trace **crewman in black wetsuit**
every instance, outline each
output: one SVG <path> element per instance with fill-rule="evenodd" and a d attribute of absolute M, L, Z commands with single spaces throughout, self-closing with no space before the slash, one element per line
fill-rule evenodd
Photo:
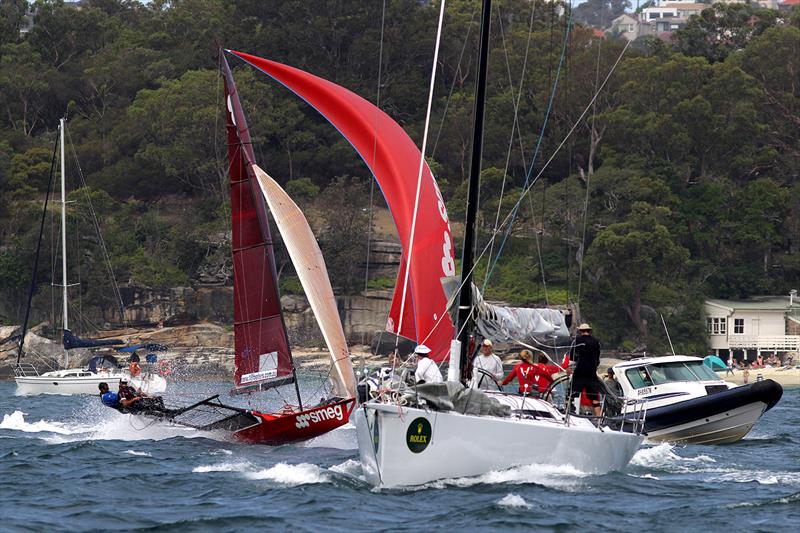
<path fill-rule="evenodd" d="M 573 371 L 571 388 L 572 394 L 580 395 L 585 390 L 588 398 L 592 403 L 594 415 L 601 416 L 600 394 L 605 390 L 597 375 L 597 371 L 600 361 L 600 343 L 591 334 L 592 330 L 588 323 L 583 323 L 578 328 L 579 333 L 573 344 L 570 359 L 578 361 Z"/>

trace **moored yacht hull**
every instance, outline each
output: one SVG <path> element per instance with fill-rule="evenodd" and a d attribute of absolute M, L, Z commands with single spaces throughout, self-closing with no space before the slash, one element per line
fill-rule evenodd
<path fill-rule="evenodd" d="M 15 378 L 17 386 L 16 392 L 17 396 L 46 394 L 63 395 L 99 395 L 98 384 L 106 381 L 112 391 L 118 390 L 120 375 L 112 376 L 93 375 L 84 377 L 64 377 L 41 375 L 42 376 L 19 377 Z"/>
<path fill-rule="evenodd" d="M 441 412 L 368 402 L 355 411 L 360 456 L 366 478 L 373 486 L 386 487 L 418 485 L 439 479 L 473 476 L 526 464 L 542 464 L 572 467 L 584 473 L 603 474 L 624 468 L 642 443 L 642 436 L 621 432 L 599 430 L 586 420 L 575 418 L 569 427 L 555 420 L 541 419 L 535 420 L 466 415 L 452 412 Z"/>
<path fill-rule="evenodd" d="M 17 385 L 16 396 L 48 394 L 59 395 L 99 395 L 98 385 L 102 382 L 107 383 L 111 391 L 117 391 L 120 379 L 126 379 L 134 388 L 139 389 L 147 395 L 155 395 L 165 392 L 167 384 L 165 378 L 157 374 L 146 373 L 133 378 L 126 374 L 116 373 L 112 374 L 104 373 L 70 377 L 58 376 L 58 372 L 48 373 L 37 376 L 17 376 L 15 380 Z M 76 373 L 88 373 L 81 371 L 76 371 Z"/>

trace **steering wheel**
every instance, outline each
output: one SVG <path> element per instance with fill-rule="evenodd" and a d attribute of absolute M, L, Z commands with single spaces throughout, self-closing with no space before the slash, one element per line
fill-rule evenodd
<path fill-rule="evenodd" d="M 567 398 L 569 394 L 570 386 L 570 375 L 565 372 L 553 375 L 553 381 L 543 394 L 542 399 L 550 403 L 560 411 L 563 412 L 567 403 Z"/>
<path fill-rule="evenodd" d="M 473 368 L 474 373 L 476 371 L 482 375 L 478 381 L 478 388 L 481 388 L 484 378 L 487 377 L 497 386 L 498 390 L 503 390 L 500 384 L 493 374 L 481 368 Z"/>

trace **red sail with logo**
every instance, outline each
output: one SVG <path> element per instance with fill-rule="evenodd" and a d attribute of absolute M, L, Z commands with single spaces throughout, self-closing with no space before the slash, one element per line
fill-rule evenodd
<path fill-rule="evenodd" d="M 397 123 L 377 107 L 349 90 L 301 70 L 244 53 L 232 51 L 235 55 L 280 82 L 312 106 L 337 128 L 354 147 L 378 181 L 393 217 L 403 248 L 403 259 L 387 326 L 390 331 L 426 344 L 432 349 L 432 357 L 439 361 L 447 358 L 454 328 L 447 311 L 447 299 L 441 284 L 441 278 L 455 275 L 454 249 L 446 208 L 435 180 L 426 163 L 423 168 L 413 249 L 411 235 L 421 154 L 416 145 Z M 410 257 L 411 264 L 402 323 L 400 319 L 405 273 L 404 267 Z"/>
<path fill-rule="evenodd" d="M 234 271 L 235 384 L 241 389 L 264 388 L 293 382 L 294 377 L 292 357 L 282 315 L 272 243 L 265 204 L 251 168 L 255 161 L 248 128 L 229 66 L 223 57 L 222 70 L 224 74 L 230 183 L 232 231 L 232 252 Z"/>

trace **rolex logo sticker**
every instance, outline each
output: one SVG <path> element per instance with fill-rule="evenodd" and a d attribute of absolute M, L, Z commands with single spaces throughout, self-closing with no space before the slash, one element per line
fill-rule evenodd
<path fill-rule="evenodd" d="M 410 451 L 414 453 L 420 453 L 425 450 L 431 441 L 432 433 L 432 429 L 429 421 L 425 418 L 420 417 L 412 421 L 409 426 L 406 435 L 406 442 Z"/>

